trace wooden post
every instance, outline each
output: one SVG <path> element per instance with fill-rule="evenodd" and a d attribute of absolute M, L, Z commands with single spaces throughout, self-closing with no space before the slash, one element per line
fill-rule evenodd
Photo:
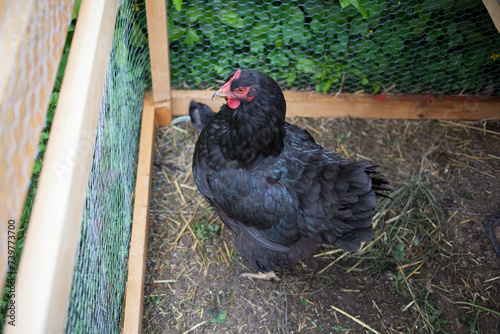
<path fill-rule="evenodd" d="M 16 327 L 6 325 L 6 333 L 63 333 L 80 234 L 82 217 L 100 107 L 116 17 L 118 0 L 88 0 L 82 2 L 65 74 L 46 152 L 37 192 L 25 241 L 16 284 Z"/>
<path fill-rule="evenodd" d="M 499 33 L 500 31 L 500 3 L 496 0 L 483 0 L 484 5 L 488 11 L 492 20 L 498 31 Z"/>
<path fill-rule="evenodd" d="M 68 28 L 70 23 L 74 0 L 63 0 L 45 1 L 27 0 L 25 1 L 0 1 L 0 145 L 0 289 L 3 290 L 8 263 L 8 251 L 13 249 L 29 184 L 38 146 L 58 68 L 65 42 Z"/>
<path fill-rule="evenodd" d="M 137 173 L 135 195 L 133 222 L 129 253 L 129 263 L 127 285 L 124 310 L 124 320 L 123 333 L 142 333 L 143 304 L 144 296 L 144 284 L 146 268 L 147 246 L 149 227 L 149 217 L 150 199 L 152 175 L 151 176 L 154 152 L 155 128 L 155 108 L 152 94 L 146 94 L 144 101 Z"/>
<path fill-rule="evenodd" d="M 148 35 L 151 67 L 153 92 L 156 112 L 159 123 L 167 125 L 171 122 L 172 116 L 170 76 L 169 48 L 168 41 L 167 16 L 166 1 L 146 0 L 146 6 L 148 29 Z"/>

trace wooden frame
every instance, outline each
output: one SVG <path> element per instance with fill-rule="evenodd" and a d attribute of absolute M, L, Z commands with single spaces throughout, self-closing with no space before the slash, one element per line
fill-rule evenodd
<path fill-rule="evenodd" d="M 171 98 L 169 49 L 168 38 L 166 1 L 146 0 L 146 6 L 148 29 L 148 33 L 152 78 L 153 92 L 155 107 L 157 111 L 157 116 L 161 124 L 169 125 L 172 119 L 171 109 Z"/>
<path fill-rule="evenodd" d="M 0 287 L 3 291 L 8 263 L 7 259 L 9 246 L 13 246 L 11 237 L 16 235 L 29 185 L 34 162 L 38 153 L 37 149 L 46 115 L 59 64 L 62 54 L 70 21 L 74 0 L 43 2 L 33 0 L 20 1 L 0 2 L 0 108 L 4 109 L 6 118 L 0 123 L 0 133 L 15 139 L 15 145 L 9 140 L 0 140 L 0 175 L 6 179 L 0 180 Z M 49 50 L 50 54 L 44 55 L 45 69 L 25 60 L 23 56 L 30 45 L 37 45 L 37 48 L 29 50 L 30 57 L 37 60 L 37 49 Z M 34 83 L 43 83 L 36 96 L 22 101 L 15 111 L 13 103 L 15 96 L 27 97 Z M 8 221 L 14 222 L 14 230 L 8 230 Z M 29 116 L 29 122 L 23 125 L 20 121 Z M 6 158 L 8 150 L 13 150 L 8 162 Z M 31 80 L 27 80 L 26 73 L 31 73 Z M 56 31 L 54 21 L 60 25 Z M 12 189 L 13 181 L 16 190 Z M 26 156 L 31 158 L 26 162 Z M 44 12 L 43 17 L 38 14 Z"/>
<path fill-rule="evenodd" d="M 154 151 L 155 129 L 155 106 L 152 94 L 146 94 L 144 100 L 138 163 L 133 216 L 133 221 L 129 253 L 129 265 L 127 279 L 127 285 L 125 299 L 123 333 L 142 333 L 142 328 L 144 287 L 147 253 L 147 242 L 149 230 L 149 217 L 150 199 L 152 176 L 152 167 Z"/>
<path fill-rule="evenodd" d="M 47 148 L 30 222 L 27 232 L 16 284 L 16 301 L 19 318 L 16 327 L 6 326 L 6 333 L 58 333 L 63 332 L 81 227 L 82 216 L 95 138 L 98 115 L 102 100 L 103 88 L 110 52 L 117 10 L 118 0 L 89 0 L 82 3 L 64 78 Z"/>
<path fill-rule="evenodd" d="M 6 326 L 6 334 L 16 331 L 30 333 L 63 332 L 79 237 L 84 201 L 91 161 L 98 115 L 102 98 L 103 87 L 115 23 L 118 0 L 83 0 L 72 49 L 68 63 L 44 164 L 21 262 L 16 286 L 18 311 L 21 318 L 16 327 Z M 153 95 L 146 94 L 144 102 L 138 170 L 130 251 L 123 331 L 129 333 L 140 333 L 142 329 L 142 315 L 147 249 L 149 206 L 151 187 L 151 171 L 156 123 L 161 126 L 170 124 L 172 116 L 186 115 L 190 99 L 207 104 L 216 111 L 222 102 L 210 100 L 214 91 L 193 91 L 171 90 L 170 81 L 166 6 L 164 1 L 146 0 L 148 21 L 153 89 Z M 345 94 L 332 95 L 286 91 L 288 116 L 325 117 L 356 117 L 422 119 L 500 119 L 500 97 L 409 95 L 377 95 Z M 0 47 L 8 51 L 0 53 L 0 103 L 9 97 L 6 87 L 20 73 L 17 69 L 21 39 L 14 39 L 14 43 L 7 45 L 4 38 Z M 17 21 L 10 27 L 4 22 L 0 27 L 2 33 L 20 31 L 23 35 L 39 7 L 37 0 L 13 2 Z M 40 104 L 43 108 L 36 114 L 32 128 L 40 131 L 58 66 L 49 66 L 51 74 Z M 65 38 L 57 35 L 54 42 L 58 45 L 50 57 L 58 64 Z M 31 153 L 35 156 L 37 141 L 29 141 Z M 0 206 L 4 203 L 5 190 L 0 188 Z M 64 0 L 70 15 L 73 1 Z M 5 258 L 0 258 L 0 270 L 5 267 Z M 4 219 L 0 227 L 6 225 L 8 219 Z M 0 18 L 7 18 L 0 10 Z M 6 169 L 0 164 L 0 173 Z"/>
<path fill-rule="evenodd" d="M 488 11 L 492 20 L 496 27 L 499 33 L 500 33 L 500 3 L 496 0 L 483 0 L 484 5 Z"/>
<path fill-rule="evenodd" d="M 310 92 L 285 91 L 284 95 L 287 102 L 287 117 L 316 117 L 339 118 L 343 117 L 366 118 L 415 119 L 450 119 L 473 120 L 491 120 L 500 119 L 500 97 L 480 96 L 471 96 L 467 95 L 459 96 L 411 95 L 397 95 L 341 94 L 337 96 Z M 187 115 L 190 99 L 206 104 L 216 112 L 224 102 L 219 99 L 212 101 L 211 98 L 215 91 L 207 90 L 172 90 L 172 116 L 178 116 Z M 159 126 L 169 125 L 159 118 Z"/>
<path fill-rule="evenodd" d="M 444 96 L 422 95 L 395 95 L 341 94 L 337 96 L 310 92 L 302 92 L 284 91 L 287 104 L 287 116 L 322 117 L 394 118 L 417 119 L 500 119 L 500 98 L 484 96 Z M 207 90 L 170 90 L 170 80 L 165 81 L 166 77 L 170 78 L 168 51 L 168 34 L 166 30 L 166 10 L 162 6 L 155 9 L 151 4 L 152 0 L 146 2 L 148 13 L 148 23 L 150 34 L 151 63 L 153 82 L 153 91 L 157 125 L 162 126 L 170 125 L 173 116 L 187 115 L 190 101 L 194 100 L 206 104 L 216 112 L 223 102 L 219 99 L 212 102 L 211 98 L 215 91 Z M 130 249 L 129 276 L 127 289 L 125 309 L 124 333 L 141 333 L 145 272 L 145 266 L 147 255 L 147 229 L 149 217 L 143 208 L 149 204 L 151 183 L 146 181 L 145 175 L 151 175 L 151 150 L 140 151 L 145 155 L 144 160 L 139 156 L 138 178 L 135 198 L 140 211 L 136 214 L 135 210 Z M 143 122 L 143 129 L 147 134 L 144 140 L 151 141 L 152 123 L 150 116 L 152 105 L 151 97 L 146 96 L 144 112 L 148 120 Z M 141 133 L 141 148 L 144 142 Z M 155 16 L 150 19 L 150 12 Z M 152 138 L 151 145 L 155 144 Z"/>

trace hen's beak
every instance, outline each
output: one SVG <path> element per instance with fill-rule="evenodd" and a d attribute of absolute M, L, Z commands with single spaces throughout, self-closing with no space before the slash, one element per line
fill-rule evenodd
<path fill-rule="evenodd" d="M 230 96 L 226 94 L 226 93 L 222 91 L 222 89 L 218 91 L 212 96 L 211 100 L 212 100 L 217 97 L 222 98 L 226 98 Z"/>
<path fill-rule="evenodd" d="M 230 91 L 231 91 L 230 88 L 231 81 L 228 81 L 220 88 L 218 92 L 217 92 L 212 96 L 212 100 L 216 97 L 223 98 L 227 98 L 231 96 Z"/>

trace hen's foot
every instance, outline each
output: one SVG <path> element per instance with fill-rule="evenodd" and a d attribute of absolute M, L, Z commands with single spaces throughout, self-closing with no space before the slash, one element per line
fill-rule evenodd
<path fill-rule="evenodd" d="M 244 273 L 240 275 L 240 279 L 242 277 L 247 277 L 251 278 L 267 280 L 268 281 L 273 279 L 276 281 L 280 281 L 280 279 L 272 270 L 271 272 L 263 273 Z"/>

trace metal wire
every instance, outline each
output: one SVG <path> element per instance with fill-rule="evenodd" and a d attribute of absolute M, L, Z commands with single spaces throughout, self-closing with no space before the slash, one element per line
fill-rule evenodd
<path fill-rule="evenodd" d="M 112 48 L 107 72 L 89 181 L 82 227 L 80 246 L 75 270 L 66 326 L 66 333 L 116 333 L 120 332 L 122 309 L 126 284 L 128 249 L 130 240 L 136 167 L 138 150 L 141 114 L 144 92 L 149 84 L 150 72 L 148 42 L 140 26 L 146 26 L 144 8 L 139 8 L 134 2 L 121 1 L 119 6 Z"/>

